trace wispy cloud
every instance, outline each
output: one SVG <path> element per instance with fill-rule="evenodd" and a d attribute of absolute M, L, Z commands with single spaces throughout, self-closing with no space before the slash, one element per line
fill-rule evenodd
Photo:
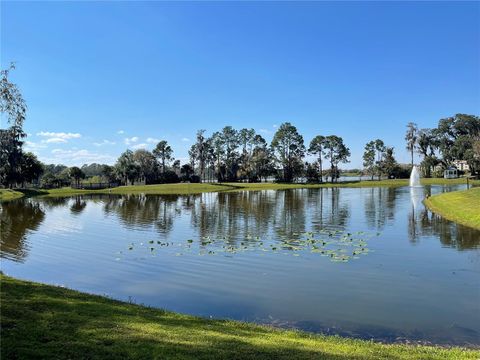
<path fill-rule="evenodd" d="M 76 150 L 54 149 L 51 152 L 51 157 L 42 160 L 48 163 L 60 163 L 71 166 L 72 165 L 81 165 L 85 163 L 90 163 L 94 162 L 99 163 L 105 162 L 112 163 L 116 160 L 113 156 L 105 154 L 101 154 L 90 151 L 86 149 Z"/>
<path fill-rule="evenodd" d="M 190 139 L 185 137 L 181 139 L 183 142 L 190 142 Z"/>
<path fill-rule="evenodd" d="M 32 151 L 34 152 L 47 147 L 48 146 L 42 143 L 37 143 L 29 141 L 25 141 L 25 150 L 28 151 Z"/>
<path fill-rule="evenodd" d="M 272 134 L 273 132 L 273 131 L 265 129 L 259 129 L 259 132 L 265 134 Z"/>
<path fill-rule="evenodd" d="M 132 149 L 144 149 L 148 146 L 147 145 L 146 143 L 142 143 L 138 144 L 131 146 Z"/>
<path fill-rule="evenodd" d="M 155 143 L 155 144 L 161 141 L 159 140 L 161 139 L 152 138 L 150 137 L 146 139 L 146 142 L 149 143 Z"/>
<path fill-rule="evenodd" d="M 98 147 L 100 146 L 109 145 L 113 145 L 117 144 L 115 142 L 104 139 L 102 142 L 94 142 L 93 144 Z"/>
<path fill-rule="evenodd" d="M 36 134 L 38 136 L 50 138 L 58 138 L 62 139 L 67 140 L 75 138 L 80 138 L 82 134 L 76 133 L 54 132 L 48 132 L 42 131 Z"/>
<path fill-rule="evenodd" d="M 125 138 L 124 141 L 126 145 L 130 145 L 134 143 L 138 142 L 139 138 L 136 136 L 129 138 Z"/>
<path fill-rule="evenodd" d="M 42 140 L 42 143 L 67 143 L 68 141 L 66 139 L 62 138 L 48 138 L 50 139 Z"/>
<path fill-rule="evenodd" d="M 123 130 L 119 130 L 118 129 L 117 134 L 123 134 L 126 132 Z"/>

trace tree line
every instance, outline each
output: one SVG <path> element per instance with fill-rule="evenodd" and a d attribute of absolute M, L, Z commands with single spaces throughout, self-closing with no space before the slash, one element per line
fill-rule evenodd
<path fill-rule="evenodd" d="M 406 143 L 406 149 L 410 152 L 412 167 L 414 160 L 414 153 L 416 152 L 422 157 L 421 166 L 425 177 L 431 177 L 433 172 L 437 169 L 441 174 L 433 174 L 437 176 L 442 174 L 443 170 L 455 164 L 455 161 L 461 160 L 466 162 L 469 166 L 471 175 L 478 175 L 480 170 L 480 116 L 461 114 L 457 114 L 453 116 L 441 119 L 436 128 L 429 128 L 419 129 L 416 123 L 412 122 L 408 123 L 405 137 Z"/>
<path fill-rule="evenodd" d="M 289 182 L 304 181 L 312 183 L 320 183 L 325 181 L 336 182 L 340 175 L 339 165 L 348 163 L 352 153 L 339 135 L 315 135 L 308 145 L 294 125 L 287 121 L 279 126 L 270 143 L 253 129 L 245 128 L 238 130 L 229 125 L 207 136 L 205 129 L 197 131 L 195 141 L 188 151 L 189 159 L 184 165 L 174 158 L 174 151 L 167 141 L 161 139 L 151 152 L 145 149 L 127 150 L 121 154 L 113 166 L 94 164 L 68 168 L 63 165 L 44 165 L 31 153 L 23 151 L 23 144 L 26 137 L 23 127 L 26 116 L 26 104 L 17 86 L 7 79 L 13 66 L 0 72 L 0 112 L 6 117 L 9 127 L 0 131 L 0 182 L 4 187 L 23 186 L 41 181 L 40 185 L 46 187 L 59 187 L 71 184 L 79 185 L 82 180 L 88 177 L 90 181 L 130 184 L 172 183 L 182 181 L 196 182 L 207 181 L 230 182 L 240 181 L 257 182 L 272 179 L 279 182 Z M 410 153 L 413 165 L 415 151 L 422 156 L 422 168 L 427 177 L 431 175 L 433 169 L 450 167 L 455 160 L 466 160 L 473 174 L 480 170 L 480 121 L 478 116 L 459 114 L 440 120 L 437 129 L 421 129 L 414 123 L 407 124 L 406 147 Z M 394 178 L 408 177 L 411 168 L 399 165 L 394 156 L 394 148 L 388 146 L 379 138 L 366 143 L 363 158 L 364 173 L 379 179 L 383 177 Z M 306 161 L 307 156 L 314 160 Z"/>

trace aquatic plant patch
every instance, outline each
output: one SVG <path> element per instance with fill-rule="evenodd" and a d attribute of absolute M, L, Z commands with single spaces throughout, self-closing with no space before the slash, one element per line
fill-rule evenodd
<path fill-rule="evenodd" d="M 208 235 L 194 239 L 190 238 L 182 241 L 167 241 L 151 240 L 139 242 L 131 242 L 125 251 L 118 251 L 119 255 L 128 256 L 141 254 L 155 256 L 160 252 L 165 252 L 177 256 L 192 254 L 200 256 L 211 255 L 221 255 L 230 256 L 247 251 L 275 253 L 294 256 L 299 256 L 309 253 L 317 254 L 334 262 L 346 262 L 357 259 L 368 254 L 373 251 L 367 246 L 372 239 L 380 236 L 380 232 L 372 233 L 361 231 L 352 232 L 336 229 L 321 229 L 323 230 L 298 233 L 292 233 L 288 235 L 263 237 L 249 233 L 241 239 L 237 236 L 226 235 L 216 236 Z M 116 259 L 121 261 L 121 256 Z"/>

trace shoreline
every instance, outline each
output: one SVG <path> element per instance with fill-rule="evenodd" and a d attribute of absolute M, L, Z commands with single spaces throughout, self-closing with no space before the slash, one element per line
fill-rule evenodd
<path fill-rule="evenodd" d="M 5 275 L 0 275 L 2 287 L 2 312 L 1 316 L 2 334 L 2 357 L 7 358 L 50 357 L 54 355 L 57 359 L 100 358 L 148 358 L 209 359 L 214 358 L 235 359 L 307 359 L 314 358 L 339 359 L 477 359 L 480 355 L 480 350 L 461 347 L 448 347 L 412 344 L 388 344 L 367 340 L 362 340 L 337 336 L 312 334 L 300 331 L 280 329 L 238 321 L 207 319 L 124 302 L 96 295 L 92 295 L 64 288 L 16 279 Z"/>
<path fill-rule="evenodd" d="M 424 200 L 424 203 L 428 209 L 446 219 L 465 226 L 475 229 L 480 230 L 480 187 L 477 187 L 466 190 L 444 193 L 432 196 Z"/>
<path fill-rule="evenodd" d="M 108 189 L 96 190 L 83 190 L 68 188 L 53 189 L 49 190 L 21 189 L 14 190 L 8 189 L 0 189 L 0 201 L 8 201 L 26 197 L 40 196 L 57 197 L 97 194 L 103 195 L 108 194 L 125 194 L 176 195 L 185 195 L 209 192 L 244 191 L 273 190 L 302 189 L 331 188 L 360 188 L 383 187 L 397 187 L 408 186 L 410 180 L 406 179 L 392 179 L 394 180 L 352 181 L 348 182 L 309 184 L 305 183 L 297 184 L 275 183 L 204 183 L 187 183 L 165 184 L 144 185 L 122 186 Z M 451 185 L 466 184 L 466 180 L 462 178 L 456 179 L 430 178 L 423 178 L 421 181 L 422 185 Z M 469 184 L 476 185 L 480 185 L 480 180 L 472 180 Z"/>

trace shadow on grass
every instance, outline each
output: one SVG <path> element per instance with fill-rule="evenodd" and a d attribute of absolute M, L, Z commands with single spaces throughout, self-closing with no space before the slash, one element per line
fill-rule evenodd
<path fill-rule="evenodd" d="M 48 191 L 44 190 L 36 189 L 13 189 L 16 191 L 23 193 L 25 197 L 30 197 L 44 195 L 48 194 Z"/>
<path fill-rule="evenodd" d="M 338 344 L 331 340 L 313 344 L 309 335 L 276 331 L 268 328 L 235 322 L 202 319 L 124 303 L 63 289 L 19 281 L 2 276 L 2 311 L 1 315 L 2 335 L 1 359 L 208 359 L 349 359 L 360 360 L 373 358 L 367 355 L 337 354 L 344 341 L 338 338 Z M 384 358 L 395 359 L 395 355 L 391 354 Z M 359 343 L 353 343 L 352 347 L 358 347 Z M 368 349 L 368 342 L 363 348 Z"/>

